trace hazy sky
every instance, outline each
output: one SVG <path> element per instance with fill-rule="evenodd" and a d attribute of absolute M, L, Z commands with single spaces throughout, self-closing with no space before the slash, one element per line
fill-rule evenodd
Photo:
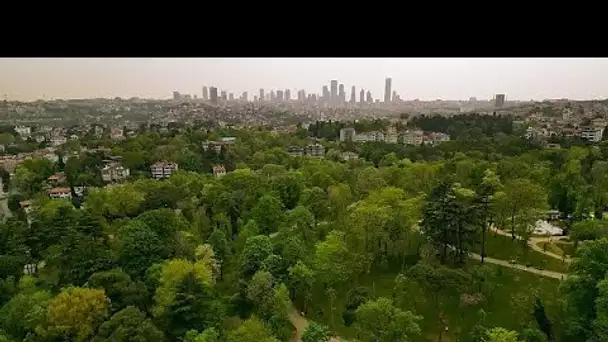
<path fill-rule="evenodd" d="M 0 59 L 0 96 L 6 94 L 9 100 L 26 100 L 62 98 L 124 97 L 170 98 L 173 91 L 201 96 L 203 85 L 214 86 L 240 96 L 242 91 L 248 91 L 250 100 L 261 89 L 291 89 L 293 99 L 297 94 L 297 89 L 305 89 L 307 93 L 321 93 L 322 86 L 335 79 L 344 84 L 346 95 L 349 100 L 352 85 L 357 86 L 357 97 L 361 87 L 372 92 L 374 98 L 383 98 L 385 77 L 393 77 L 392 86 L 403 99 L 433 100 L 439 98 L 445 99 L 492 98 L 494 93 L 506 93 L 508 99 L 521 100 L 553 98 L 588 99 L 608 98 L 608 59 L 506 59 L 408 58 L 392 59 L 330 58 L 286 59 L 250 58 L 198 59 L 127 58 L 121 59 Z"/>

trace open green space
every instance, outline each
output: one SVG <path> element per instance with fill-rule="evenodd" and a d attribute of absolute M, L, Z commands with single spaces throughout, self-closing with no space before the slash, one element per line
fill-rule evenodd
<path fill-rule="evenodd" d="M 457 341 L 468 335 L 473 327 L 480 321 L 480 309 L 485 312 L 485 327 L 499 326 L 520 331 L 525 325 L 534 322 L 531 311 L 536 296 L 541 299 L 550 318 L 557 314 L 556 299 L 559 281 L 553 279 L 540 277 L 529 273 L 493 265 L 489 265 L 494 272 L 494 276 L 491 282 L 493 287 L 488 296 L 478 304 L 472 305 L 464 305 L 461 301 L 461 295 L 453 295 L 443 299 L 443 310 L 449 330 L 447 336 L 444 335 L 446 341 Z M 341 316 L 345 310 L 345 302 L 349 288 L 341 289 L 335 299 L 333 315 L 328 297 L 320 287 L 314 291 L 311 308 L 308 312 L 308 319 L 328 325 L 337 334 L 344 337 L 353 339 L 357 337 L 357 331 L 355 327 L 346 327 Z M 437 302 L 425 295 L 420 291 L 415 291 L 410 295 L 417 298 L 414 306 L 401 306 L 406 310 L 412 310 L 423 318 L 420 324 L 423 334 L 413 340 L 417 342 L 430 341 L 430 337 L 438 334 L 440 328 L 437 322 Z M 397 272 L 373 272 L 361 278 L 357 286 L 367 287 L 373 297 L 382 297 L 393 298 L 395 279 Z M 474 285 L 462 293 L 474 294 Z M 470 266 L 479 263 L 470 260 Z"/>
<path fill-rule="evenodd" d="M 511 239 L 510 237 L 493 233 L 487 234 L 486 245 L 486 256 L 507 261 L 516 260 L 518 264 L 529 265 L 532 267 L 563 273 L 567 272 L 568 265 L 563 261 L 543 254 L 528 247 L 524 247 L 520 241 Z M 480 254 L 479 249 L 476 253 Z"/>

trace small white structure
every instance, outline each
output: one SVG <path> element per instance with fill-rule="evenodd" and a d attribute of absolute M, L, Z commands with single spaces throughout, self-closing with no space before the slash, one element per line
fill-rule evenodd
<path fill-rule="evenodd" d="M 560 228 L 555 226 L 544 220 L 538 220 L 535 225 L 534 234 L 541 235 L 549 235 L 554 236 L 563 235 L 563 229 Z"/>

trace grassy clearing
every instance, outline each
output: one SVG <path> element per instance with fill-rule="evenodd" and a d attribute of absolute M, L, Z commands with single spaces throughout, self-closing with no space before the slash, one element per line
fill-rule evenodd
<path fill-rule="evenodd" d="M 481 308 L 486 312 L 485 326 L 499 326 L 520 331 L 525 326 L 534 320 L 531 314 L 535 296 L 541 297 L 550 318 L 555 315 L 555 301 L 559 281 L 552 279 L 539 277 L 533 274 L 505 268 L 498 266 L 490 266 L 495 270 L 494 285 L 485 300 L 478 304 L 469 306 L 461 305 L 460 296 L 452 296 L 444 299 L 444 311 L 449 329 L 447 340 L 462 340 L 479 321 Z M 308 314 L 308 318 L 327 325 L 338 335 L 349 338 L 356 338 L 357 334 L 355 328 L 345 326 L 342 319 L 348 287 L 339 290 L 334 303 L 333 321 L 328 298 L 320 288 L 314 291 L 311 309 Z M 403 309 L 412 310 L 423 317 L 421 324 L 422 336 L 415 338 L 413 342 L 423 342 L 430 341 L 428 336 L 436 336 L 440 328 L 437 323 L 438 304 L 430 298 L 426 298 L 422 293 L 416 294 L 412 293 L 412 296 L 422 296 L 416 303 L 414 307 L 403 307 Z M 360 280 L 356 286 L 365 286 L 369 288 L 375 297 L 382 296 L 392 298 L 395 278 L 398 272 L 374 273 L 366 276 Z M 471 260 L 470 265 L 478 263 Z M 471 288 L 468 292 L 473 293 Z"/>
<path fill-rule="evenodd" d="M 576 249 L 573 243 L 569 242 L 556 241 L 555 243 L 557 247 L 561 249 L 565 254 L 570 256 L 572 257 L 576 255 Z"/>
<path fill-rule="evenodd" d="M 545 241 L 537 243 L 537 246 L 545 251 L 553 253 L 562 256 L 564 255 L 564 251 L 554 243 Z"/>
<path fill-rule="evenodd" d="M 486 253 L 488 257 L 504 260 L 517 260 L 518 263 L 526 265 L 528 264 L 533 267 L 538 268 L 540 267 L 547 270 L 564 273 L 567 273 L 567 265 L 563 261 L 543 254 L 539 252 L 535 251 L 528 247 L 523 247 L 520 241 L 513 241 L 510 237 L 496 234 L 491 232 L 487 237 L 486 242 Z M 474 251 L 479 254 L 479 250 Z"/>

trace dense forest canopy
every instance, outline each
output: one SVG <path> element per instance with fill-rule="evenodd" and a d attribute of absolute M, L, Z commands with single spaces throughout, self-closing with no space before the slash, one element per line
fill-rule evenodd
<path fill-rule="evenodd" d="M 305 342 L 329 341 L 330 335 L 358 341 L 469 341 L 474 342 L 607 341 L 608 225 L 602 216 L 608 201 L 608 144 L 547 149 L 514 135 L 509 117 L 464 115 L 450 118 L 426 117 L 411 118 L 410 125 L 452 135 L 454 140 L 433 146 L 404 146 L 400 144 L 338 142 L 339 129 L 351 123 L 317 123 L 294 134 L 280 134 L 263 129 L 232 129 L 174 125 L 165 132 L 143 128 L 137 135 L 102 150 L 84 152 L 57 163 L 35 158 L 19 165 L 10 179 L 8 204 L 13 216 L 0 225 L 0 341 L 186 341 L 193 342 L 290 341 L 295 338 Z M 549 208 L 562 213 L 554 222 L 570 233 L 566 240 L 537 237 L 534 223 L 547 218 Z M 132 171 L 126 181 L 105 187 L 99 169 L 110 156 Z M 49 176 L 62 171 L 73 199 L 48 199 Z M 287 147 L 309 145 L 313 136 L 326 147 L 325 158 L 288 155 Z M 150 166 L 160 159 L 179 163 L 179 170 L 162 180 L 151 179 Z M 206 145 L 223 137 L 237 138 L 217 151 Z M 390 122 L 362 122 L 361 130 L 381 130 Z M 213 165 L 223 164 L 228 172 L 220 178 L 212 174 Z M 357 152 L 361 158 L 342 161 L 339 154 L 345 151 Z M 97 148 L 104 141 L 91 138 L 78 144 Z M 83 196 L 76 196 L 76 187 L 87 187 Z M 23 200 L 31 201 L 30 212 L 21 206 Z"/>

